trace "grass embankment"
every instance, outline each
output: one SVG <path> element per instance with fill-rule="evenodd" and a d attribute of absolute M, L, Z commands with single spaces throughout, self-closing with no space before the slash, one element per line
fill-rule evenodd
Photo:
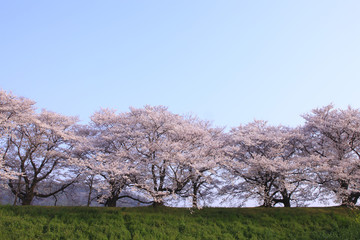
<path fill-rule="evenodd" d="M 360 232 L 359 211 L 342 208 L 293 208 L 289 209 L 281 208 L 266 209 L 262 208 L 240 208 L 236 209 L 210 208 L 190 212 L 190 209 L 169 208 L 165 207 L 155 208 L 151 207 L 133 208 L 97 208 L 75 207 L 44 207 L 32 206 L 24 207 L 0 206 L 0 239 L 142 239 L 257 239 L 360 239 Z"/>

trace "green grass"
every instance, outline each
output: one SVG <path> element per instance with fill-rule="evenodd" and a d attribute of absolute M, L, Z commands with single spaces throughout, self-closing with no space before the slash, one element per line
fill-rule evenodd
<path fill-rule="evenodd" d="M 97 208 L 75 207 L 5 206 L 0 206 L 0 239 L 111 239 L 242 239 L 328 239 L 360 239 L 360 211 L 343 208 L 273 208 L 269 209 L 261 208 L 206 208 L 201 210 L 191 211 L 187 209 L 162 207 L 156 208 L 150 207 L 128 208 Z"/>

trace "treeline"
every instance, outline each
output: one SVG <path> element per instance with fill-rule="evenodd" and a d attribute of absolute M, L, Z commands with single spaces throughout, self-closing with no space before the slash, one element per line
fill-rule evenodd
<path fill-rule="evenodd" d="M 304 115 L 305 125 L 295 128 L 280 126 L 270 126 L 264 121 L 257 121 L 233 128 L 228 132 L 194 116 L 173 114 L 162 106 L 146 106 L 140 109 L 132 108 L 127 112 L 118 113 L 114 110 L 104 109 L 94 113 L 89 124 L 79 125 L 76 117 L 69 117 L 45 110 L 40 112 L 35 109 L 33 101 L 0 90 L 0 176 L 2 197 L 6 194 L 12 194 L 13 204 L 31 205 L 36 199 L 59 198 L 69 194 L 73 197 L 81 192 L 82 201 L 89 205 L 95 201 L 106 206 L 115 206 L 120 199 L 127 199 L 144 204 L 175 206 L 182 201 L 187 201 L 189 206 L 198 207 L 216 201 L 218 205 L 223 201 L 230 200 L 240 205 L 251 199 L 255 199 L 263 206 L 301 206 L 317 201 L 331 200 L 345 206 L 355 205 L 360 195 L 360 111 L 356 109 L 336 109 L 331 105 L 316 109 Z"/>

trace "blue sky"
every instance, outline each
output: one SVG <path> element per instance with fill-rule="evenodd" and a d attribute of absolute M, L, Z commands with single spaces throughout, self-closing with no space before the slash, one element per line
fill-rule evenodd
<path fill-rule="evenodd" d="M 272 124 L 296 126 L 303 122 L 300 115 L 318 107 L 332 103 L 341 108 L 351 105 L 355 108 L 360 108 L 360 1 L 209 1 L 40 1 L 0 1 L 0 88 L 36 100 L 38 109 L 44 108 L 67 115 L 77 115 L 84 122 L 102 106 L 127 111 L 129 106 L 141 107 L 147 104 L 168 106 L 173 113 L 193 113 L 204 119 L 213 121 L 215 125 L 232 127 L 247 123 L 255 119 L 267 120 Z"/>

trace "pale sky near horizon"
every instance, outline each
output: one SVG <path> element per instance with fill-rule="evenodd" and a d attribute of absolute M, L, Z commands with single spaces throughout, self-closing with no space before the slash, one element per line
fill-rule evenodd
<path fill-rule="evenodd" d="M 78 115 L 83 122 L 87 122 L 90 116 L 101 107 L 114 108 L 121 112 L 127 111 L 129 106 L 141 107 L 147 104 L 168 106 L 170 111 L 180 114 L 193 113 L 220 126 L 234 127 L 256 119 L 267 120 L 271 124 L 295 126 L 303 123 L 300 115 L 308 112 L 312 109 L 332 103 L 343 109 L 349 105 L 360 109 L 360 1 L 284 1 L 209 1 L 21 1 L 14 1 L 0 1 L 0 88 L 36 101 L 38 107 L 68 115 Z"/>

